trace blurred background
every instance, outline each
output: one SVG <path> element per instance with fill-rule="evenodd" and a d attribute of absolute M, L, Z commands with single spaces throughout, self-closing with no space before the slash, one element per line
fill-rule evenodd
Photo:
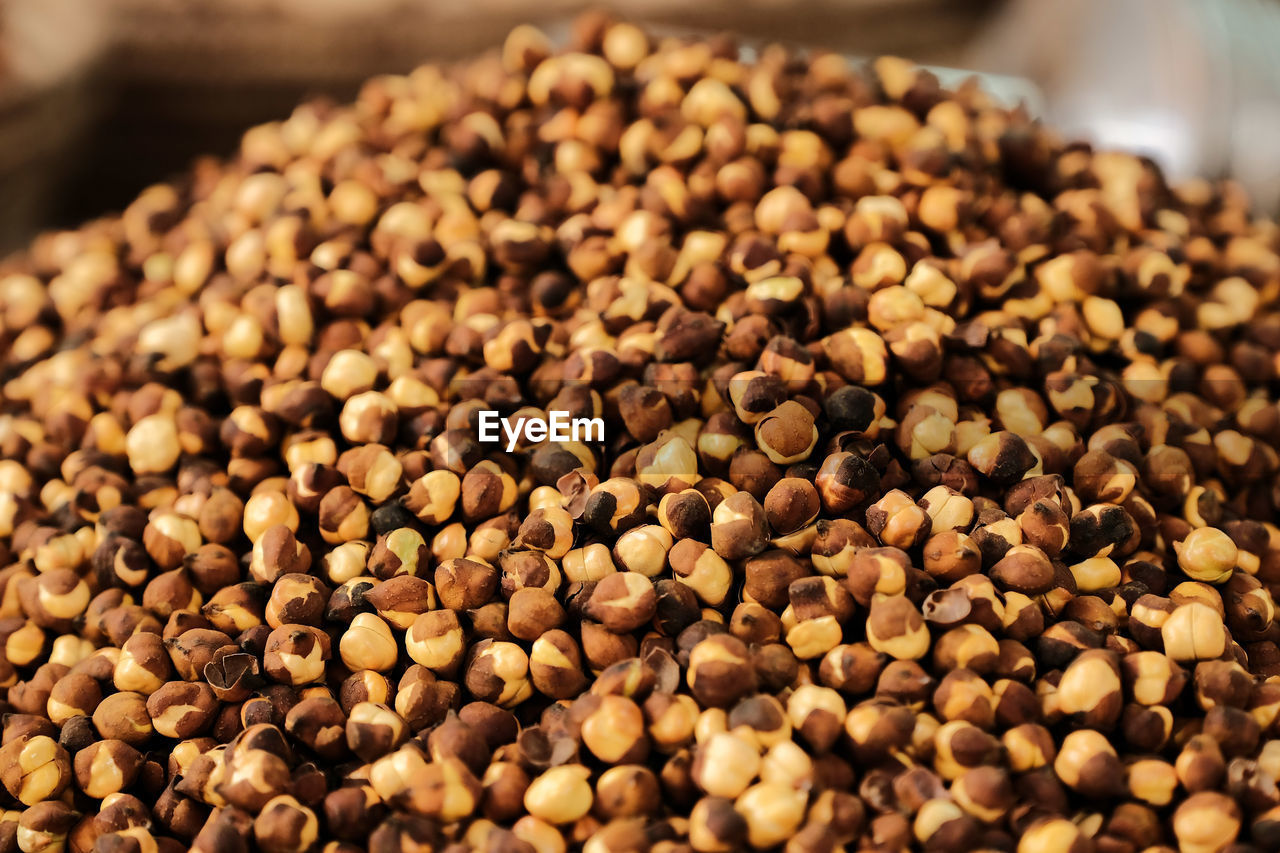
<path fill-rule="evenodd" d="M 894 53 L 931 65 L 998 73 L 1013 77 L 1010 91 L 1068 134 L 1151 154 L 1174 175 L 1238 175 L 1268 211 L 1280 201 L 1280 155 L 1274 153 L 1280 118 L 1280 4 L 1272 0 L 723 0 L 618 0 L 590 3 L 571 0 L 5 0 L 0 4 L 0 249 L 14 248 L 42 227 L 68 225 L 121 207 L 144 186 L 183 170 L 199 153 L 229 154 L 244 128 L 287 115 L 295 103 L 312 94 L 349 99 L 363 79 L 381 72 L 406 70 L 425 60 L 458 58 L 498 44 L 513 25 L 528 21 L 554 30 L 586 6 L 610 8 L 633 20 L 671 30 L 714 31 L 838 50 L 859 58 Z"/>

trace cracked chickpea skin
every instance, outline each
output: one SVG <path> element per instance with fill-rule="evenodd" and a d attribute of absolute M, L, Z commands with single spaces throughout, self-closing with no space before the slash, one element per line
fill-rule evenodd
<path fill-rule="evenodd" d="M 313 102 L 245 134 L 236 154 L 144 191 L 120 214 L 40 237 L 0 269 L 0 853 L 218 852 L 665 853 L 987 850 L 1014 853 L 1280 850 L 1279 491 L 1280 233 L 1230 181 L 1170 184 L 1147 159 L 1071 144 L 967 82 L 948 91 L 928 72 L 894 57 L 858 66 L 836 55 L 763 46 L 749 59 L 729 37 L 665 38 L 594 13 L 578 19 L 564 47 L 524 25 L 485 57 L 370 79 L 351 105 Z M 603 442 L 482 444 L 477 428 L 483 413 L 604 419 Z"/>

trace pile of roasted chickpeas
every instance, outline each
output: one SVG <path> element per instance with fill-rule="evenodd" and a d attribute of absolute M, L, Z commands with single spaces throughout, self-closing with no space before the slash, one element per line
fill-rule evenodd
<path fill-rule="evenodd" d="M 634 26 L 594 14 L 579 20 L 565 49 L 526 26 L 479 60 L 370 80 L 350 106 L 316 101 L 246 134 L 237 155 L 146 190 L 120 215 L 44 236 L 0 266 L 0 853 L 351 852 L 543 853 L 937 851 L 1245 853 L 1280 849 L 1279 526 L 1280 232 L 1230 182 L 1169 184 L 1150 161 L 1067 143 L 969 83 L 949 92 L 928 72 L 892 57 L 859 67 L 836 55 L 764 47 L 747 62 L 732 39 L 656 39 Z M 553 412 L 605 423 L 604 440 L 483 443 L 482 418 L 545 419 Z"/>

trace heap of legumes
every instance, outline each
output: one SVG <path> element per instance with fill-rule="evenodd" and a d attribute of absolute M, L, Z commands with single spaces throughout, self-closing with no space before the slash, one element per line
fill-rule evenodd
<path fill-rule="evenodd" d="M 1272 593 L 1280 586 L 1277 374 L 1280 369 L 1280 234 L 1230 182 L 1169 184 L 1148 160 L 1071 144 L 968 84 L 949 92 L 930 73 L 892 57 L 858 67 L 838 55 L 765 47 L 748 62 L 730 38 L 656 39 L 626 22 L 583 17 L 563 50 L 522 26 L 489 56 L 370 80 L 350 106 L 317 101 L 246 133 L 237 154 L 145 191 L 120 215 L 41 237 L 0 269 L 0 539 L 1 851 L 94 853 L 431 851 L 501 853 L 948 851 L 1241 853 L 1280 849 L 1280 644 Z"/>

